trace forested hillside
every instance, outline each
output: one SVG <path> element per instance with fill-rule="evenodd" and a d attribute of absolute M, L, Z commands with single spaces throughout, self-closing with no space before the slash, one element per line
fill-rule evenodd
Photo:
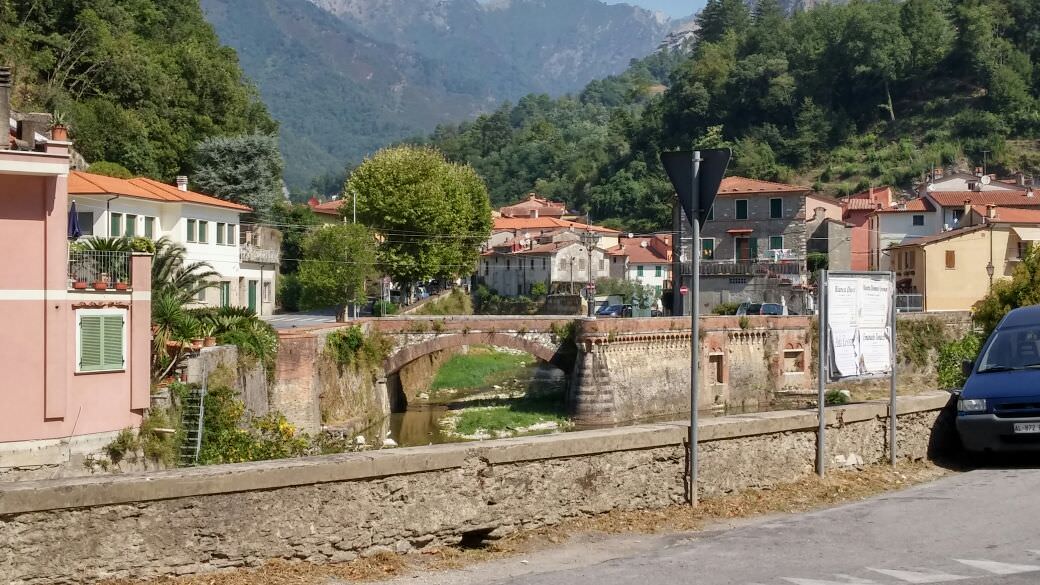
<path fill-rule="evenodd" d="M 532 91 L 556 95 L 579 90 L 590 80 L 623 71 L 630 59 L 650 54 L 671 30 L 672 23 L 645 10 L 626 5 L 606 5 L 598 0 L 514 0 L 483 5 L 473 0 L 201 0 L 203 8 L 223 40 L 238 51 L 245 69 L 255 82 L 282 128 L 282 147 L 287 161 L 286 178 L 292 188 L 306 187 L 313 177 L 330 172 L 337 173 L 392 142 L 429 132 L 440 123 L 454 122 L 494 109 L 502 100 L 516 99 Z"/>
<path fill-rule="evenodd" d="M 89 161 L 111 161 L 125 166 L 135 173 L 168 179 L 181 172 L 190 171 L 193 146 L 207 136 L 253 132 L 272 133 L 277 127 L 240 70 L 234 51 L 220 45 L 214 32 L 204 19 L 197 0 L 0 0 L 0 64 L 13 66 L 15 79 L 14 108 L 23 111 L 64 112 L 79 150 Z"/>
<path fill-rule="evenodd" d="M 788 16 L 777 0 L 760 0 L 752 13 L 742 0 L 711 0 L 699 17 L 700 36 L 689 57 L 657 56 L 637 64 L 625 75 L 589 85 L 578 99 L 532 96 L 468 124 L 441 128 L 429 139 L 455 159 L 471 162 L 487 180 L 497 203 L 512 200 L 533 189 L 591 212 L 593 218 L 640 230 L 668 225 L 671 193 L 657 162 L 660 149 L 728 144 L 735 150 L 732 172 L 766 179 L 800 182 L 830 193 L 845 194 L 877 184 L 907 186 L 934 164 L 989 162 L 991 170 L 1034 172 L 1040 165 L 1031 140 L 1040 126 L 1037 97 L 1040 81 L 1034 64 L 1040 62 L 1040 4 L 1027 0 L 887 0 L 827 5 Z M 662 78 L 668 89 L 658 92 L 653 80 Z"/>

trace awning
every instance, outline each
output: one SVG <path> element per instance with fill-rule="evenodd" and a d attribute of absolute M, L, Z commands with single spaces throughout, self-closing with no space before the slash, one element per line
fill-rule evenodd
<path fill-rule="evenodd" d="M 1017 236 L 1023 241 L 1040 241 L 1040 227 L 1012 227 L 1012 229 Z"/>
<path fill-rule="evenodd" d="M 753 228 L 739 228 L 737 229 L 733 229 L 727 230 L 727 234 L 732 235 L 745 235 L 753 233 Z"/>

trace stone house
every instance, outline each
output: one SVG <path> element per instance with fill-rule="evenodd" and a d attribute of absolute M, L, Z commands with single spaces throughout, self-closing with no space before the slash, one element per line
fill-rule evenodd
<path fill-rule="evenodd" d="M 552 241 L 534 244 L 526 248 L 514 249 L 510 246 L 491 250 L 482 254 L 478 266 L 477 281 L 504 296 L 529 296 L 535 283 L 544 283 L 549 292 L 573 293 L 581 291 L 588 283 L 610 275 L 607 251 L 600 247 L 591 248 L 591 267 L 589 263 L 590 251 L 574 234 L 562 234 Z"/>
<path fill-rule="evenodd" d="M 894 193 L 891 187 L 876 188 L 846 197 L 842 201 L 842 219 L 849 227 L 849 257 L 848 269 L 858 271 L 866 271 L 871 269 L 871 253 L 870 249 L 871 231 L 871 217 L 876 211 L 890 208 L 894 199 Z"/>

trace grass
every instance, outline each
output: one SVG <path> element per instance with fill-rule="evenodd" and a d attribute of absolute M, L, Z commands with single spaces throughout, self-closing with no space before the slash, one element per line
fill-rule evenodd
<path fill-rule="evenodd" d="M 477 389 L 512 377 L 521 369 L 535 360 L 529 354 L 516 354 L 496 351 L 488 348 L 473 347 L 468 354 L 454 356 L 440 368 L 431 387 L 434 391 L 444 389 Z"/>
<path fill-rule="evenodd" d="M 513 431 L 526 428 L 536 424 L 550 422 L 563 426 L 569 422 L 565 415 L 564 406 L 558 396 L 547 395 L 538 397 L 525 397 L 509 405 L 463 410 L 456 422 L 454 431 L 458 434 L 471 436 L 482 430 L 491 434 L 506 431 Z"/>
<path fill-rule="evenodd" d="M 460 315 L 472 315 L 474 311 L 472 301 L 469 295 L 465 293 L 462 289 L 457 288 L 452 290 L 450 294 L 439 299 L 428 303 L 419 308 L 417 315 L 437 316 Z"/>

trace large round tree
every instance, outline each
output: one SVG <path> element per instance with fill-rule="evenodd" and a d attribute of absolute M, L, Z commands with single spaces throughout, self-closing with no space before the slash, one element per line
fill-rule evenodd
<path fill-rule="evenodd" d="M 439 151 L 427 147 L 401 146 L 380 151 L 355 170 L 347 181 L 342 211 L 349 221 L 354 213 L 351 199 L 356 197 L 357 219 L 381 235 L 380 262 L 383 270 L 398 283 L 408 285 L 436 278 L 448 278 L 471 274 L 475 270 L 481 244 L 489 237 L 492 225 L 491 208 L 486 185 L 471 167 L 448 162 Z"/>

